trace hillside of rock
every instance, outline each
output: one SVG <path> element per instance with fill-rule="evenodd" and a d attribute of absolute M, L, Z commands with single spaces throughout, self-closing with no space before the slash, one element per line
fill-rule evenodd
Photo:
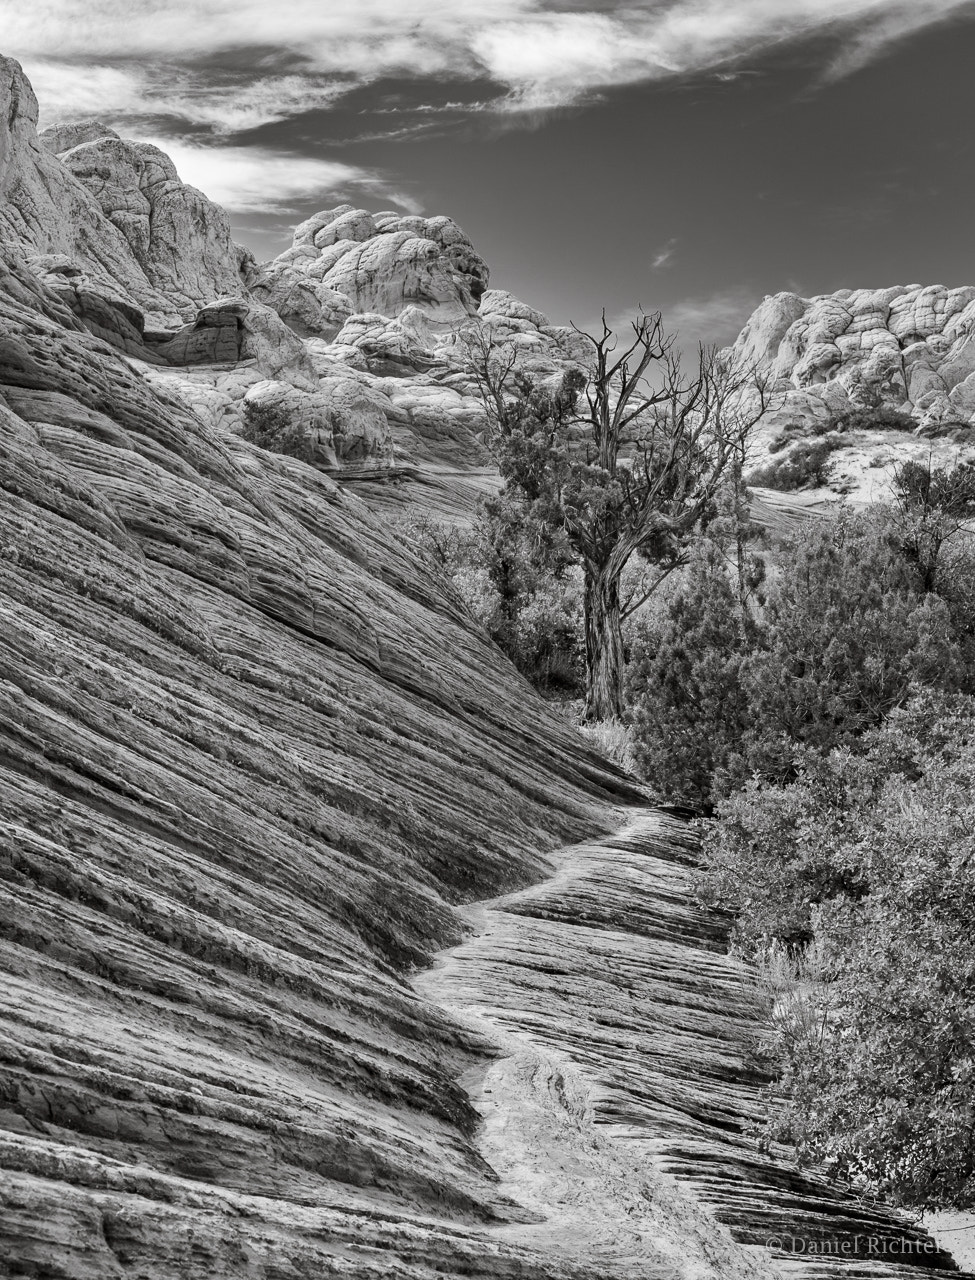
<path fill-rule="evenodd" d="M 475 1117 L 455 1078 L 479 1046 L 457 1023 L 413 994 L 404 976 L 461 935 L 455 903 L 495 893 L 543 874 L 547 848 L 612 820 L 612 805 L 635 794 L 542 705 L 412 555 L 355 498 L 307 465 L 216 434 L 176 399 L 164 397 L 85 328 L 60 299 L 8 253 L 0 277 L 0 909 L 2 1251 L 17 1276 L 426 1275 L 445 1258 L 475 1275 L 543 1274 L 522 1250 L 478 1244 L 477 1227 L 524 1213 L 506 1202 L 473 1142 Z"/>
<path fill-rule="evenodd" d="M 752 315 L 731 350 L 768 378 L 773 406 L 761 425 L 758 456 L 774 456 L 797 440 L 801 445 L 828 436 L 831 452 L 829 484 L 836 491 L 863 498 L 885 497 L 892 465 L 907 458 L 933 458 L 936 465 L 975 460 L 975 286 L 954 287 L 913 285 L 851 290 L 807 299 L 788 292 L 767 297 Z"/>

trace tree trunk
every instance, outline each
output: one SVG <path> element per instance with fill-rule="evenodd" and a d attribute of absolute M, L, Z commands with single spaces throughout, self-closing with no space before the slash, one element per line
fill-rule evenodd
<path fill-rule="evenodd" d="M 604 567 L 600 571 L 587 564 L 585 568 L 584 614 L 586 647 L 586 695 L 583 720 L 591 721 L 620 718 L 623 710 L 622 687 L 624 660 L 618 573 Z"/>

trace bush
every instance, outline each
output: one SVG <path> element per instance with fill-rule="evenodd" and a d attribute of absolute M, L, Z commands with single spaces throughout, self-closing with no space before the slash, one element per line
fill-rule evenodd
<path fill-rule="evenodd" d="M 767 1138 L 793 1142 L 802 1161 L 821 1163 L 865 1193 L 918 1209 L 975 1207 L 975 1006 L 971 998 L 975 971 L 975 870 L 971 857 L 975 810 L 970 781 L 975 764 L 975 700 L 926 694 L 867 736 L 858 757 L 843 749 L 812 760 L 794 784 L 762 790 L 754 783 L 722 806 L 705 842 L 711 899 L 740 912 L 737 939 L 747 952 L 764 954 L 779 941 L 793 948 L 814 937 L 818 982 L 802 987 L 803 1018 L 779 1019 L 770 1051 L 782 1075 Z"/>
<path fill-rule="evenodd" d="M 906 560 L 881 517 L 856 516 L 813 523 L 787 544 L 765 602 L 765 646 L 753 654 L 745 670 L 754 732 L 748 746 L 749 767 L 776 781 L 791 775 L 797 749 L 827 750 L 852 743 L 908 697 L 915 684 L 952 690 L 963 677 L 963 662 L 945 601 L 924 593 L 915 567 Z"/>
<path fill-rule="evenodd" d="M 921 685 L 947 689 L 962 687 L 966 668 L 951 609 L 941 598 L 922 593 L 916 567 L 908 562 L 882 518 L 852 517 L 808 525 L 781 551 L 778 568 L 765 584 L 765 598 L 743 609 L 735 578 L 718 548 L 705 546 L 660 618 L 636 630 L 627 687 L 636 759 L 643 773 L 662 799 L 705 809 L 754 774 L 774 783 L 791 781 L 804 753 L 851 745 Z"/>
<path fill-rule="evenodd" d="M 810 487 L 821 487 L 829 483 L 829 457 L 844 443 L 837 434 L 831 434 L 811 441 L 796 441 L 782 457 L 752 471 L 747 478 L 747 483 L 751 486 L 768 488 L 788 492 Z"/>
<path fill-rule="evenodd" d="M 858 406 L 837 417 L 834 425 L 835 429 L 843 431 L 900 431 L 912 433 L 919 424 L 910 414 L 889 406 L 880 405 L 875 407 Z"/>
<path fill-rule="evenodd" d="M 659 620 L 637 627 L 627 677 L 627 692 L 633 731 L 633 751 L 637 766 L 662 800 L 709 808 L 714 790 L 723 791 L 728 777 L 742 773 L 741 747 L 751 725 L 751 713 L 743 676 L 749 650 L 756 638 L 756 623 L 744 615 L 723 555 L 713 543 L 705 542 L 682 584 Z"/>
<path fill-rule="evenodd" d="M 581 721 L 576 725 L 582 734 L 599 751 L 629 773 L 637 774 L 638 768 L 632 751 L 632 732 L 629 726 L 617 720 L 604 720 L 589 722 Z"/>
<path fill-rule="evenodd" d="M 286 409 L 278 405 L 245 400 L 243 404 L 241 437 L 247 441 L 270 451 L 308 461 L 313 453 L 306 430 L 294 422 Z"/>

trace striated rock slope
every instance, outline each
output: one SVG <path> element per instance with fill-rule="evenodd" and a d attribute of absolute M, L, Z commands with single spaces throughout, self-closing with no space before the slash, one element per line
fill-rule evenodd
<path fill-rule="evenodd" d="M 471 1275 L 550 1274 L 523 1249 L 483 1241 L 479 1229 L 525 1212 L 507 1202 L 473 1143 L 475 1116 L 454 1077 L 479 1047 L 461 1026 L 413 994 L 402 976 L 461 935 L 454 905 L 540 875 L 546 848 L 609 820 L 609 806 L 629 791 L 544 709 L 451 600 L 353 497 L 307 466 L 216 435 L 177 400 L 164 398 L 82 326 L 61 301 L 9 255 L 0 278 L 0 906 L 0 1141 L 2 1253 L 15 1276 L 419 1275 L 462 1267 Z"/>
<path fill-rule="evenodd" d="M 417 977 L 416 986 L 496 1045 L 497 1060 L 465 1077 L 483 1121 L 481 1147 L 501 1176 L 503 1189 L 539 1214 L 541 1221 L 499 1227 L 500 1239 L 550 1249 L 557 1258 L 598 1258 L 607 1273 L 649 1277 L 662 1262 L 703 1280 L 770 1280 L 774 1277 L 903 1277 L 953 1273 L 952 1259 L 908 1219 L 855 1199 L 777 1155 L 760 1152 L 742 1131 L 762 1115 L 762 1085 L 752 1048 L 763 1029 L 748 968 L 725 954 L 726 921 L 695 903 L 696 843 L 684 822 L 658 812 L 636 810 L 619 835 L 561 851 L 551 880 L 467 910 L 474 935 L 439 958 L 435 968 Z"/>

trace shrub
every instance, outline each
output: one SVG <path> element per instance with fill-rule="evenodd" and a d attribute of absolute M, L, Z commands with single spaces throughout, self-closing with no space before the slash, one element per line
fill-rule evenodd
<path fill-rule="evenodd" d="M 856 516 L 811 524 L 786 545 L 775 580 L 769 586 L 765 610 L 766 646 L 750 657 L 745 674 L 755 729 L 747 751 L 750 768 L 772 779 L 788 779 L 797 747 L 828 751 L 838 745 L 848 745 L 905 700 L 915 684 L 952 690 L 963 676 L 962 660 L 946 602 L 923 591 L 916 571 L 889 536 L 883 520 Z"/>
<path fill-rule="evenodd" d="M 915 685 L 951 689 L 963 685 L 966 667 L 951 609 L 942 599 L 922 592 L 915 567 L 906 560 L 883 520 L 851 517 L 808 525 L 782 549 L 777 570 L 764 585 L 765 596 L 743 608 L 735 575 L 718 548 L 706 545 L 662 613 L 636 630 L 626 688 L 638 767 L 663 800 L 693 804 L 705 810 L 754 773 L 771 782 L 790 782 L 804 753 L 849 746 L 909 697 Z"/>
<path fill-rule="evenodd" d="M 722 790 L 727 777 L 741 773 L 741 743 L 752 721 L 743 673 L 749 649 L 756 639 L 756 625 L 742 610 L 724 557 L 714 543 L 704 542 L 683 583 L 658 619 L 637 627 L 627 679 L 634 756 L 640 771 L 663 800 L 708 808 L 714 789 Z"/>
<path fill-rule="evenodd" d="M 875 407 L 857 406 L 835 418 L 834 429 L 842 431 L 894 431 L 913 432 L 918 425 L 916 420 L 908 413 L 889 406 L 880 405 Z"/>
<path fill-rule="evenodd" d="M 542 692 L 574 695 L 581 687 L 584 676 L 581 584 L 578 572 L 562 559 L 561 545 L 544 529 L 537 529 L 521 510 L 497 500 L 485 505 L 471 529 L 465 530 L 418 516 L 401 524 L 407 538 L 457 593 L 469 612 L 513 663 Z"/>
<path fill-rule="evenodd" d="M 602 753 L 629 773 L 638 773 L 638 767 L 632 750 L 632 731 L 629 726 L 617 720 L 603 720 L 605 721 L 579 722 L 577 726 L 580 732 Z"/>
<path fill-rule="evenodd" d="M 243 423 L 241 433 L 242 438 L 267 450 L 307 461 L 311 455 L 311 447 L 306 430 L 295 422 L 290 414 L 283 406 L 244 399 L 242 413 Z"/>
<path fill-rule="evenodd" d="M 740 911 L 738 941 L 748 952 L 766 955 L 777 940 L 794 948 L 813 937 L 817 982 L 803 985 L 801 1018 L 777 1019 L 770 1048 L 781 1075 L 767 1138 L 793 1142 L 801 1160 L 823 1164 L 867 1193 L 918 1209 L 975 1206 L 975 1008 L 971 996 L 975 971 L 975 871 L 971 856 L 975 809 L 970 782 L 975 762 L 975 700 L 925 694 L 867 736 L 858 757 L 843 749 L 813 760 L 792 785 L 761 790 L 755 783 L 723 804 L 705 842 L 711 899 Z"/>
<path fill-rule="evenodd" d="M 793 443 L 785 454 L 764 466 L 752 470 L 747 478 L 748 485 L 789 492 L 809 487 L 822 487 L 828 483 L 829 473 L 829 460 L 832 453 L 842 446 L 843 442 L 835 433 L 811 441 L 807 440 Z"/>

